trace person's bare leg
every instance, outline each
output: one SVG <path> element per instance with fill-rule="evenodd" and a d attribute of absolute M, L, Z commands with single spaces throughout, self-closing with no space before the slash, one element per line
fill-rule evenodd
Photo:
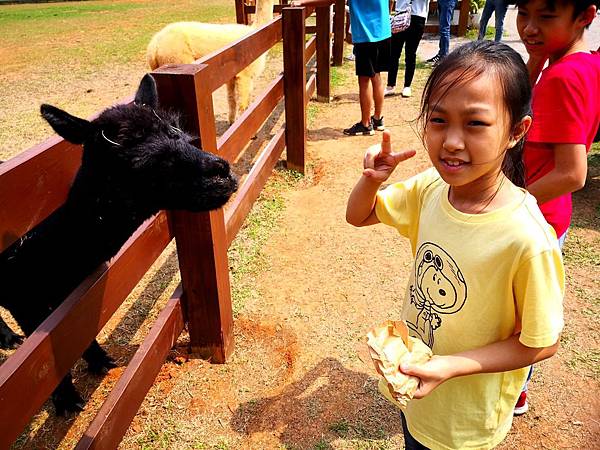
<path fill-rule="evenodd" d="M 361 112 L 361 121 L 364 126 L 368 127 L 370 123 L 371 117 L 371 111 L 373 107 L 373 95 L 371 87 L 371 78 L 367 76 L 358 76 L 359 86 L 359 97 Z"/>
<path fill-rule="evenodd" d="M 374 110 L 374 117 L 378 119 L 382 117 L 384 98 L 384 84 L 380 75 L 380 73 L 376 73 L 371 79 L 372 84 L 373 88 Z"/>

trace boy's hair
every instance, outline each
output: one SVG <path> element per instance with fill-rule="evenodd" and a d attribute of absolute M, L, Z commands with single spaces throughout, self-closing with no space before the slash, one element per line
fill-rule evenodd
<path fill-rule="evenodd" d="M 589 6 L 594 5 L 600 10 L 600 0 L 546 0 L 546 7 L 550 10 L 555 10 L 557 4 L 562 5 L 567 5 L 572 4 L 574 7 L 573 20 L 579 16 L 579 14 L 586 10 Z M 515 3 L 517 7 L 524 6 L 532 0 L 516 0 Z M 588 25 L 586 28 L 590 26 Z"/>
<path fill-rule="evenodd" d="M 434 94 L 441 93 L 438 100 L 442 98 L 452 89 L 487 73 L 494 74 L 497 81 L 502 91 L 505 108 L 509 115 L 511 131 L 525 116 L 531 115 L 531 88 L 527 68 L 520 55 L 506 44 L 485 40 L 478 40 L 460 46 L 453 50 L 432 72 L 425 86 L 421 104 L 419 119 L 423 130 L 428 121 L 430 112 L 435 105 L 430 105 Z M 525 174 L 523 160 L 523 151 L 524 137 L 513 148 L 506 151 L 502 164 L 502 171 L 514 184 L 521 187 L 525 187 Z"/>

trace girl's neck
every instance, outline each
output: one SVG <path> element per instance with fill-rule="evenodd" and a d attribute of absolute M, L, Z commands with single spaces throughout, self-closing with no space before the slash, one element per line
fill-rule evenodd
<path fill-rule="evenodd" d="M 515 191 L 511 188 L 512 184 L 502 172 L 490 180 L 484 180 L 477 186 L 470 184 L 466 186 L 450 186 L 448 196 L 449 203 L 457 210 L 463 213 L 470 214 L 479 214 L 491 212 L 508 204 L 515 199 Z"/>

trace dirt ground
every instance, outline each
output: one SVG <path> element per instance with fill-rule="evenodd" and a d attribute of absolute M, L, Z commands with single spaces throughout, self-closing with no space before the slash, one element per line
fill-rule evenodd
<path fill-rule="evenodd" d="M 283 207 L 264 244 L 258 249 L 260 264 L 241 279 L 252 291 L 238 308 L 235 320 L 235 353 L 226 365 L 214 365 L 187 353 L 185 333 L 171 353 L 122 442 L 121 449 L 221 449 L 402 449 L 403 439 L 397 410 L 386 402 L 377 391 L 375 374 L 364 344 L 366 330 L 384 320 L 398 318 L 411 261 L 409 243 L 383 224 L 358 230 L 344 222 L 346 200 L 361 171 L 363 151 L 382 137 L 344 137 L 341 130 L 358 119 L 357 89 L 351 66 L 347 64 L 330 104 L 322 104 L 311 112 L 308 151 L 309 171 L 304 179 L 280 189 L 281 172 L 267 188 L 263 203 L 281 197 Z M 575 196 L 575 225 L 564 249 L 568 280 L 565 304 L 566 325 L 558 355 L 538 365 L 531 386 L 530 412 L 515 419 L 512 430 L 499 449 L 600 449 L 600 330 L 598 316 L 600 309 L 600 161 L 593 159 L 587 186 Z M 43 409 L 13 447 L 21 449 L 72 448 L 114 384 L 178 280 L 175 252 L 171 246 L 156 264 L 156 273 L 139 285 L 117 315 L 100 334 L 99 340 L 120 365 L 103 378 L 89 377 L 79 364 L 74 372 L 76 385 L 88 402 L 79 417 L 57 418 L 49 404 Z M 428 71 L 419 68 L 413 87 L 414 97 L 386 99 L 385 120 L 396 146 L 417 149 L 417 156 L 398 167 L 394 177 L 402 179 L 430 165 L 411 121 L 416 115 L 420 92 Z M 121 92 L 111 91 L 110 83 L 92 88 L 110 99 L 122 98 Z M 138 76 L 124 67 L 118 75 L 131 84 Z"/>
<path fill-rule="evenodd" d="M 403 442 L 398 412 L 377 393 L 375 375 L 365 350 L 364 336 L 369 326 L 398 317 L 411 258 L 408 243 L 385 226 L 356 229 L 345 223 L 344 212 L 347 197 L 360 172 L 363 151 L 381 137 L 344 137 L 340 130 L 358 116 L 354 79 L 350 76 L 336 89 L 333 103 L 319 106 L 309 132 L 309 177 L 282 193 L 285 207 L 267 243 L 261 249 L 262 269 L 250 274 L 255 293 L 246 300 L 235 320 L 235 353 L 227 365 L 214 365 L 187 354 L 184 335 L 168 360 L 119 448 L 318 449 L 401 449 Z M 567 324 L 558 356 L 538 365 L 531 387 L 531 410 L 517 419 L 502 449 L 595 449 L 600 435 L 598 364 L 598 329 L 599 265 L 597 252 L 588 255 L 589 246 L 599 247 L 598 202 L 600 191 L 600 172 L 596 166 L 585 189 L 576 195 L 577 222 L 565 251 L 569 281 L 565 304 Z M 76 371 L 77 386 L 88 400 L 85 412 L 68 420 L 55 418 L 49 406 L 14 448 L 71 448 L 124 368 L 119 366 L 103 379 L 92 380 L 80 370 Z M 428 167 L 428 160 L 410 121 L 415 117 L 419 95 L 409 99 L 395 97 L 386 102 L 385 120 L 396 145 L 419 149 L 416 157 L 400 166 L 394 177 L 400 179 Z M 119 325 L 109 324 L 101 337 L 108 351 L 124 363 L 135 351 L 136 330 L 124 335 L 122 329 L 143 329 L 160 308 L 148 301 L 153 289 L 150 281 L 143 292 L 135 294 L 134 319 L 121 317 Z M 171 251 L 157 264 L 171 285 L 177 282 L 175 254 Z M 414 91 L 419 92 L 426 72 L 419 70 Z"/>

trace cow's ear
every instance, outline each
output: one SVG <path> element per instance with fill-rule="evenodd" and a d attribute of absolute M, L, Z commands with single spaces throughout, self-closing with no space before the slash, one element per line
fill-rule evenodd
<path fill-rule="evenodd" d="M 134 103 L 138 105 L 144 105 L 148 106 L 153 109 L 157 108 L 158 100 L 158 96 L 157 91 L 156 84 L 153 78 L 150 74 L 146 74 L 142 79 L 135 97 Z"/>
<path fill-rule="evenodd" d="M 93 129 L 92 125 L 89 121 L 74 116 L 60 109 L 48 104 L 42 104 L 40 110 L 43 117 L 50 125 L 54 131 L 66 140 L 75 144 L 82 144 L 91 133 Z"/>

